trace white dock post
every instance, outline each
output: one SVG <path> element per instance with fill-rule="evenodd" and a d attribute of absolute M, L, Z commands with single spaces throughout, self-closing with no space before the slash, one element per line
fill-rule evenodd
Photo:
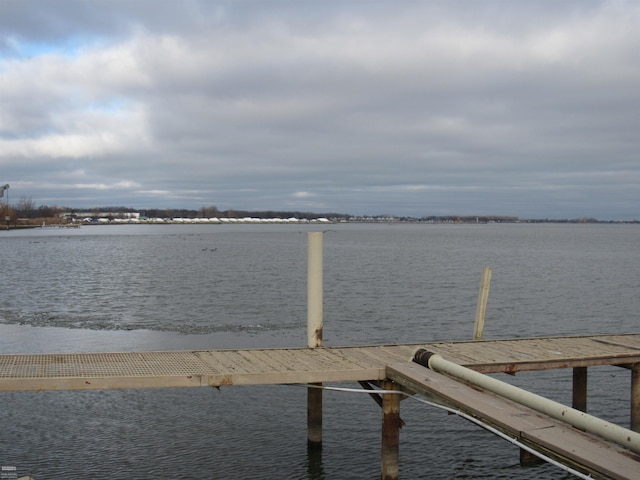
<path fill-rule="evenodd" d="M 310 232 L 308 235 L 308 259 L 307 292 L 308 296 L 307 317 L 307 327 L 308 347 L 313 348 L 322 347 L 323 309 L 323 232 Z"/>
<path fill-rule="evenodd" d="M 308 255 L 307 290 L 307 335 L 309 348 L 322 348 L 323 313 L 323 232 L 309 232 L 308 237 Z M 317 449 L 322 447 L 322 389 L 309 387 L 307 393 L 307 400 L 308 448 Z"/>
<path fill-rule="evenodd" d="M 473 340 L 482 340 L 489 292 L 492 273 L 492 269 L 486 266 L 483 271 L 478 298 L 474 331 Z"/>

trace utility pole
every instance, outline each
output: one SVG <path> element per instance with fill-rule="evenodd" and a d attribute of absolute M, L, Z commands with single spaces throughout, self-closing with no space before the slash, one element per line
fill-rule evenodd
<path fill-rule="evenodd" d="M 7 192 L 6 213 L 5 220 L 6 220 L 7 230 L 9 229 L 10 224 L 10 220 L 11 218 L 9 212 L 9 194 L 8 190 L 9 188 L 9 184 L 4 184 L 6 185 L 0 186 L 0 197 L 1 199 L 4 195 L 5 189 Z"/>

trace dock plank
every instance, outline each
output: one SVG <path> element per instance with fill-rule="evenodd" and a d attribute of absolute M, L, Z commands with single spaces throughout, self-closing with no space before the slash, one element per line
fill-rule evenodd
<path fill-rule="evenodd" d="M 640 457 L 630 452 L 618 448 L 611 444 L 601 441 L 595 437 L 580 433 L 576 436 L 576 431 L 568 428 L 549 428 L 521 432 L 521 437 L 543 448 L 545 452 L 554 452 L 560 457 L 575 459 L 580 459 L 580 464 L 591 470 L 599 473 L 604 478 L 623 480 L 637 479 L 640 475 Z"/>

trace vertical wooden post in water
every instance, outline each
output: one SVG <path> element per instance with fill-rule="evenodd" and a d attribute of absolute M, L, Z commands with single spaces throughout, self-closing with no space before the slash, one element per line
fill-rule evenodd
<path fill-rule="evenodd" d="M 382 394 L 382 411 L 383 415 L 382 424 L 382 442 L 381 475 L 381 480 L 397 480 L 399 477 L 399 455 L 400 433 L 401 422 L 400 415 L 400 396 L 396 394 Z M 384 390 L 393 390 L 395 385 L 392 381 L 384 381 Z"/>
<path fill-rule="evenodd" d="M 631 410 L 630 415 L 631 419 L 630 429 L 636 432 L 640 432 L 640 363 L 636 363 L 631 366 Z"/>
<path fill-rule="evenodd" d="M 492 269 L 486 266 L 483 271 L 478 298 L 474 331 L 473 340 L 481 340 L 483 336 L 483 332 L 490 286 L 492 273 Z"/>
<path fill-rule="evenodd" d="M 587 367 L 575 367 L 573 370 L 573 390 L 572 407 L 575 409 L 587 413 L 587 394 L 588 374 Z"/>
<path fill-rule="evenodd" d="M 307 294 L 308 299 L 307 326 L 308 348 L 322 348 L 323 313 L 323 234 L 319 232 L 309 232 L 308 237 L 308 261 Z M 309 387 L 307 400 L 308 448 L 321 448 L 322 444 L 322 389 Z"/>

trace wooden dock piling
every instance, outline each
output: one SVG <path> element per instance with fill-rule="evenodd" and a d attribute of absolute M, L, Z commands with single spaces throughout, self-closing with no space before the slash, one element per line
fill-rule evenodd
<path fill-rule="evenodd" d="M 640 432 L 640 363 L 634 363 L 631 367 L 631 398 L 630 427 L 632 431 Z"/>
<path fill-rule="evenodd" d="M 573 370 L 573 385 L 572 404 L 572 408 L 583 412 L 587 412 L 587 396 L 588 374 L 587 367 L 575 367 Z"/>
<path fill-rule="evenodd" d="M 323 313 L 323 232 L 309 232 L 308 237 L 308 260 L 307 283 L 307 336 L 309 348 L 322 348 Z M 323 385 L 315 382 L 314 386 L 307 387 L 307 439 L 308 448 L 317 449 L 322 448 L 323 412 L 322 407 L 323 393 L 321 388 L 314 388 Z"/>
<path fill-rule="evenodd" d="M 315 386 L 321 387 L 322 383 L 315 383 L 307 388 L 307 426 L 308 430 L 307 441 L 308 448 L 313 449 L 318 449 L 322 447 L 323 421 L 323 403 L 322 388 L 315 388 Z"/>
<path fill-rule="evenodd" d="M 386 394 L 382 393 L 382 441 L 381 464 L 381 476 L 382 480 L 397 480 L 399 477 L 399 456 L 400 434 L 401 421 L 400 418 L 400 395 L 396 394 Z M 391 381 L 383 381 L 384 390 L 395 390 L 395 383 Z"/>

